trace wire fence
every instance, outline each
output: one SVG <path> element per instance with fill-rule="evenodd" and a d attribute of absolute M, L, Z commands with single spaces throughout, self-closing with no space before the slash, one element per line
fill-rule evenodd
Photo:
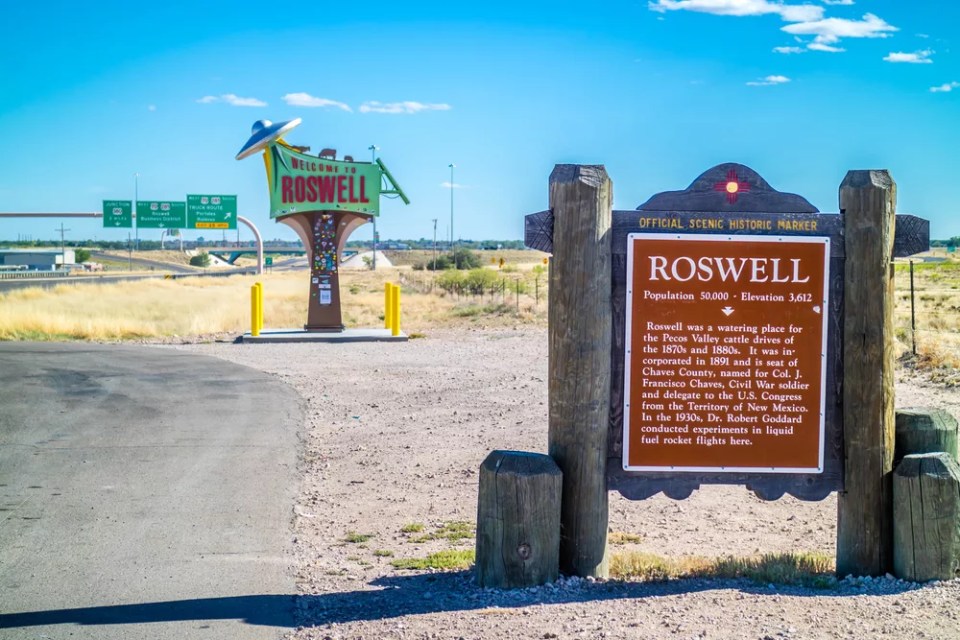
<path fill-rule="evenodd" d="M 945 260 L 933 262 L 912 261 L 895 264 L 895 321 L 897 338 L 909 348 L 913 354 L 937 358 L 945 366 L 960 367 L 960 263 Z"/>

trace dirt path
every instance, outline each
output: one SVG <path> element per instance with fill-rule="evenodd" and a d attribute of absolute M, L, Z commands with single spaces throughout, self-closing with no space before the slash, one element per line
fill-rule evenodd
<path fill-rule="evenodd" d="M 888 579 L 843 582 L 823 590 L 758 585 L 747 581 L 684 580 L 657 584 L 569 581 L 522 592 L 483 591 L 474 586 L 468 573 L 425 573 L 394 569 L 392 559 L 419 558 L 444 549 L 471 549 L 474 538 L 455 539 L 456 523 L 475 521 L 479 464 L 492 449 L 547 450 L 547 365 L 545 329 L 431 332 L 426 338 L 402 344 L 298 345 L 189 345 L 181 347 L 217 356 L 277 375 L 301 393 L 306 411 L 301 457 L 304 484 L 294 510 L 301 623 L 292 638 L 825 638 L 960 638 L 960 581 L 921 587 Z M 611 493 L 610 530 L 639 535 L 640 542 L 612 549 L 645 550 L 668 556 L 697 555 L 718 556 L 787 551 L 835 552 L 836 497 L 810 504 L 787 497 L 766 503 L 740 487 L 710 487 L 679 503 L 661 496 L 633 503 Z M 902 375 L 898 381 L 898 406 L 941 405 L 960 415 L 960 392 L 939 390 Z M 420 533 L 404 533 L 413 525 L 423 525 Z"/>

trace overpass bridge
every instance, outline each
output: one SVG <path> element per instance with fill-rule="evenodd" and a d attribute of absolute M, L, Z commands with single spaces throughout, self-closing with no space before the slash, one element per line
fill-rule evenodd
<path fill-rule="evenodd" d="M 233 265 L 238 258 L 244 255 L 257 255 L 257 250 L 253 248 L 245 249 L 231 249 L 231 250 L 212 248 L 204 249 L 207 253 L 216 257 L 223 261 Z M 302 256 L 306 255 L 306 249 L 272 249 L 268 247 L 263 247 L 263 255 L 285 255 Z M 345 258 L 356 254 L 357 250 L 343 250 L 343 257 Z"/>

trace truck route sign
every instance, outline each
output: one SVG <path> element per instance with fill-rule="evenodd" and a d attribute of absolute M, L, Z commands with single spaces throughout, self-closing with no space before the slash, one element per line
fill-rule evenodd
<path fill-rule="evenodd" d="M 632 233 L 627 236 L 627 275 L 623 466 L 626 471 L 688 472 L 822 473 L 824 465 L 827 317 L 830 239 L 816 236 Z"/>

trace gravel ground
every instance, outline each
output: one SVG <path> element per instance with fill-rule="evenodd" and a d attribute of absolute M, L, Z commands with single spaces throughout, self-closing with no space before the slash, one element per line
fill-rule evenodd
<path fill-rule="evenodd" d="M 744 580 L 677 580 L 664 583 L 632 583 L 571 579 L 535 589 L 508 592 L 477 589 L 468 572 L 419 572 L 394 569 L 390 560 L 421 557 L 446 548 L 472 549 L 473 538 L 416 540 L 449 522 L 475 521 L 479 464 L 492 449 L 547 450 L 547 342 L 545 329 L 520 327 L 512 330 L 431 331 L 426 338 L 395 344 L 273 345 L 195 344 L 176 347 L 208 354 L 274 374 L 300 392 L 305 414 L 301 451 L 302 487 L 292 514 L 300 625 L 289 637 L 298 639 L 397 638 L 531 639 L 568 638 L 960 638 L 960 580 L 918 586 L 888 578 L 841 581 L 825 589 L 763 585 Z M 836 498 L 808 504 L 789 497 L 766 503 L 739 486 L 706 488 L 679 502 L 661 496 L 634 502 L 610 495 L 610 530 L 639 535 L 639 542 L 612 549 L 641 549 L 668 556 L 698 555 L 715 556 L 794 551 L 835 552 Z M 941 406 L 960 416 L 960 391 L 937 388 L 903 372 L 897 382 L 897 406 Z M 400 531 L 412 523 L 425 526 L 420 534 Z"/>

